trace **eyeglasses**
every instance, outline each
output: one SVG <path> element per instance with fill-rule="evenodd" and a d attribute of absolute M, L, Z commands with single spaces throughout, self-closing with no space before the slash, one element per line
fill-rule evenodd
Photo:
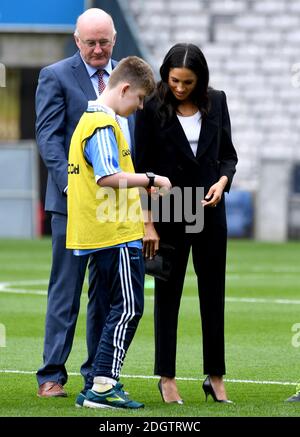
<path fill-rule="evenodd" d="M 99 41 L 93 40 L 83 40 L 80 38 L 79 38 L 81 42 L 90 48 L 94 48 L 99 44 L 101 48 L 105 48 L 109 47 L 112 43 L 112 41 L 108 40 L 97 40 Z"/>

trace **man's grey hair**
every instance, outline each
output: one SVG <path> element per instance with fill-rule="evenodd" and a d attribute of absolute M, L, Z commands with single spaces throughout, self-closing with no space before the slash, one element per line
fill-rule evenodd
<path fill-rule="evenodd" d="M 107 15 L 105 16 L 110 17 L 112 25 L 114 37 L 117 33 L 114 24 L 114 22 L 112 16 L 105 11 L 99 8 L 91 8 L 89 9 L 88 9 L 80 15 L 78 16 L 75 27 L 74 34 L 77 37 L 79 37 L 78 24 L 82 16 L 84 16 L 90 14 L 95 14 L 95 15 L 100 13 L 103 15 Z"/>

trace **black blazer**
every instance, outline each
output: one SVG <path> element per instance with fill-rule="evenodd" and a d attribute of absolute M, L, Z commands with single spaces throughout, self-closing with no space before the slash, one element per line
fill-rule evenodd
<path fill-rule="evenodd" d="M 158 102 L 156 97 L 152 97 L 145 105 L 143 110 L 137 113 L 135 132 L 136 158 L 136 172 L 152 171 L 157 174 L 168 176 L 173 186 L 186 187 L 204 187 L 204 196 L 211 186 L 218 181 L 220 177 L 224 175 L 228 177 L 228 183 L 225 190 L 229 191 L 235 171 L 237 162 L 237 155 L 231 139 L 231 128 L 225 93 L 221 91 L 209 89 L 210 107 L 208 116 L 203 119 L 201 129 L 196 158 L 193 153 L 176 114 L 163 126 L 157 114 Z M 222 200 L 216 208 L 207 208 L 205 213 L 208 217 L 214 214 L 219 216 L 219 223 L 226 226 L 224 200 Z"/>

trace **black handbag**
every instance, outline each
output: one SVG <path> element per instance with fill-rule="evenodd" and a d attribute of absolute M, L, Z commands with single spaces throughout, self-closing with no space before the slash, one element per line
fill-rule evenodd
<path fill-rule="evenodd" d="M 152 259 L 148 258 L 144 258 L 145 262 L 145 273 L 158 279 L 165 281 L 169 280 L 171 274 L 174 257 L 174 251 L 175 251 L 174 247 L 166 243 L 160 242 L 159 249 L 155 255 Z"/>

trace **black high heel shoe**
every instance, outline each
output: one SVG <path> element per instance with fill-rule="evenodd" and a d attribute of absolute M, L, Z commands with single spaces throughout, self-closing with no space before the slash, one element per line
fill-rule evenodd
<path fill-rule="evenodd" d="M 158 388 L 161 395 L 161 397 L 163 401 L 163 402 L 168 403 L 176 403 L 180 405 L 184 404 L 184 401 L 182 399 L 171 401 L 166 401 L 164 398 L 162 388 L 162 383 L 160 379 L 158 383 Z"/>
<path fill-rule="evenodd" d="M 214 390 L 212 386 L 211 381 L 209 376 L 207 376 L 202 385 L 202 387 L 206 397 L 206 402 L 209 394 L 210 394 L 215 402 L 232 404 L 233 402 L 229 400 L 222 400 L 218 399 Z"/>

